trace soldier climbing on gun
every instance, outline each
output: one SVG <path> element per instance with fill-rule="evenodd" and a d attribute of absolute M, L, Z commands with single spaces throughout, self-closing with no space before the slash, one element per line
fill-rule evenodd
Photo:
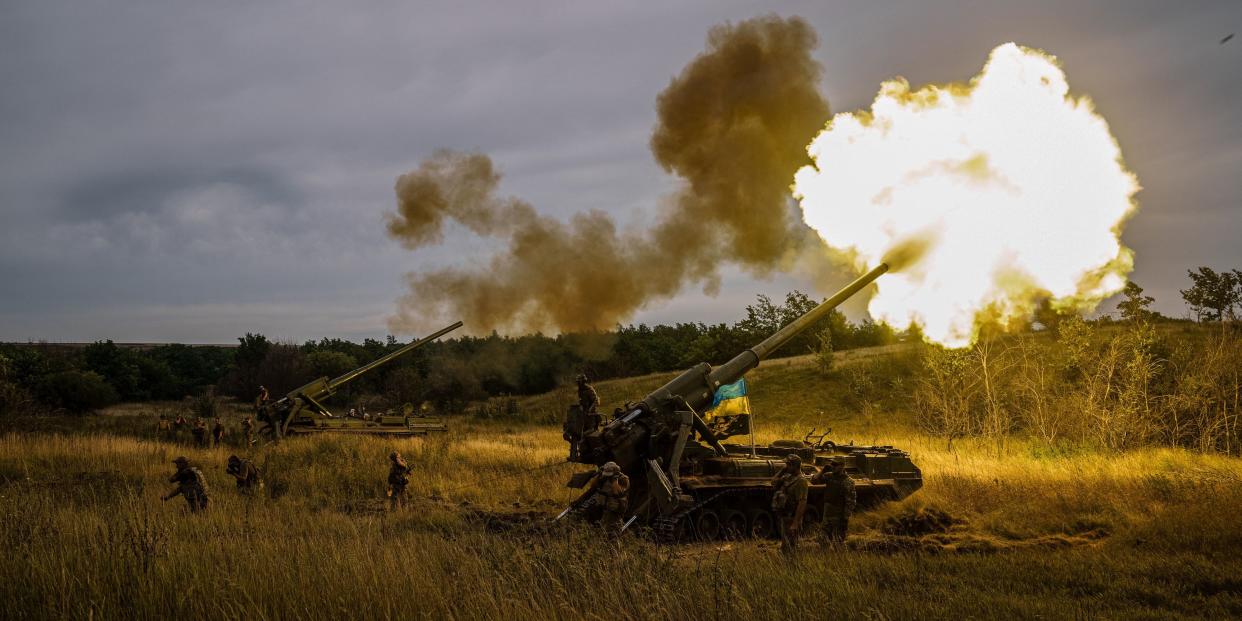
<path fill-rule="evenodd" d="M 568 461 L 577 461 L 581 454 L 580 442 L 585 434 L 597 430 L 601 422 L 601 418 L 598 412 L 598 408 L 600 401 L 597 393 L 584 374 L 579 374 L 576 379 L 577 387 L 578 403 L 569 408 L 563 426 L 563 438 L 569 443 L 569 454 Z"/>

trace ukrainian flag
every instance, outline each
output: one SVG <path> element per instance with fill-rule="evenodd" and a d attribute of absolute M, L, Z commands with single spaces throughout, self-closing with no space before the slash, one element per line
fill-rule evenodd
<path fill-rule="evenodd" d="M 747 393 L 746 380 L 743 378 L 734 383 L 721 386 L 715 393 L 712 404 L 704 414 L 704 421 L 710 421 L 717 417 L 723 416 L 750 415 L 751 411 Z"/>

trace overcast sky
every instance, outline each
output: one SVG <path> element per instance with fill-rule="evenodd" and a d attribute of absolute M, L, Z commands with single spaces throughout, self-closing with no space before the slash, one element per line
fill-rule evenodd
<path fill-rule="evenodd" d="M 506 175 L 501 188 L 560 218 L 590 207 L 609 211 L 622 223 L 651 222 L 660 197 L 675 187 L 647 151 L 656 96 L 702 48 L 710 26 L 765 13 L 803 16 L 819 33 L 824 92 L 836 113 L 867 106 L 881 80 L 902 74 L 914 84 L 969 79 L 995 45 L 1012 40 L 1059 56 L 1075 92 L 1092 96 L 1145 189 L 1123 240 L 1137 252 L 1134 279 L 1156 297 L 1159 310 L 1180 316 L 1189 267 L 1242 268 L 1242 39 L 1217 43 L 1242 26 L 1242 2 L 1125 1 L 1121 2 L 572 2 L 421 3 L 409 2 L 76 2 L 11 0 L 0 4 L 0 340 L 229 342 L 247 331 L 284 339 L 382 337 L 409 270 L 485 263 L 491 248 L 462 230 L 451 230 L 445 245 L 410 253 L 385 236 L 383 216 L 394 207 L 393 181 L 437 148 L 476 149 L 491 155 Z M 757 292 L 776 294 L 809 284 L 791 276 L 763 282 L 729 271 L 717 298 L 694 290 L 641 312 L 636 322 L 734 321 Z"/>

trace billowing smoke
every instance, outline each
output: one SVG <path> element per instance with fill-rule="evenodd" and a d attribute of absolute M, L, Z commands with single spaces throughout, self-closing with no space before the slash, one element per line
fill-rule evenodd
<path fill-rule="evenodd" d="M 1088 310 L 1121 288 L 1132 264 L 1131 253 L 1118 240 L 1122 226 L 1135 207 L 1136 179 L 1123 165 L 1119 147 L 1088 99 L 1070 96 L 1066 76 L 1051 56 L 1010 43 L 996 48 L 981 73 L 968 83 L 925 87 L 913 91 L 903 79 L 883 83 L 869 113 L 838 114 L 808 148 L 816 163 L 797 172 L 796 187 L 807 221 L 831 247 L 852 252 L 859 267 L 874 266 L 897 247 L 918 259 L 901 272 L 882 277 L 868 308 L 873 316 L 901 327 L 915 320 L 931 340 L 955 346 L 969 344 L 983 314 L 1005 321 L 1029 316 L 1038 300 L 1050 298 L 1054 307 Z"/>
<path fill-rule="evenodd" d="M 585 211 L 565 222 L 540 215 L 530 204 L 498 194 L 500 175 L 487 155 L 441 151 L 397 181 L 398 210 L 388 218 L 388 232 L 411 250 L 440 242 L 445 221 L 455 221 L 478 235 L 504 240 L 506 247 L 482 269 L 449 268 L 408 275 L 410 292 L 401 299 L 389 327 L 396 332 L 424 328 L 442 318 L 461 318 L 473 331 L 550 329 L 576 331 L 611 327 L 650 303 L 672 297 L 688 285 L 699 285 L 711 293 L 718 285 L 720 267 L 729 262 L 761 276 L 791 265 L 808 246 L 822 252 L 822 242 L 804 225 L 789 190 L 794 172 L 810 162 L 804 147 L 829 118 L 828 104 L 815 88 L 822 68 L 810 57 L 817 38 L 805 21 L 771 16 L 712 28 L 706 49 L 658 96 L 658 122 L 650 142 L 655 160 L 685 183 L 668 201 L 657 223 L 646 230 L 621 231 L 603 211 Z"/>

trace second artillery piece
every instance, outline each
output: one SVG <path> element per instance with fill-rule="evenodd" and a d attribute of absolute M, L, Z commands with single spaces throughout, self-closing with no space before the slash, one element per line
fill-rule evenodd
<path fill-rule="evenodd" d="M 406 407 L 400 415 L 381 415 L 369 421 L 333 415 L 322 403 L 351 381 L 420 347 L 462 326 L 462 322 L 458 321 L 427 336 L 410 343 L 365 365 L 332 379 L 322 377 L 289 392 L 285 396 L 258 406 L 256 417 L 263 425 L 261 431 L 276 440 L 288 435 L 322 433 L 378 434 L 386 435 L 407 436 L 447 431 L 443 418 L 423 416 L 411 407 Z"/>
<path fill-rule="evenodd" d="M 890 269 L 883 262 L 807 313 L 717 368 L 704 362 L 689 369 L 636 403 L 627 403 L 605 426 L 566 433 L 573 446 L 572 461 L 600 466 L 610 461 L 617 463 L 631 482 L 625 525 L 637 523 L 651 528 L 659 540 L 674 541 L 691 535 L 704 539 L 726 536 L 771 537 L 778 531 L 771 505 L 774 492 L 771 481 L 790 453 L 800 455 L 805 473 L 833 462 L 842 462 L 855 483 L 860 507 L 903 498 L 922 487 L 922 474 L 904 451 L 888 446 L 861 446 L 836 444 L 821 437 L 774 441 L 766 446 L 722 444 L 719 431 L 706 424 L 702 414 L 710 408 L 720 387 L 736 382 L 776 350 Z M 574 514 L 592 521 L 601 514 L 595 488 L 588 488 L 561 516 Z M 827 509 L 823 486 L 811 485 L 804 522 L 819 522 Z M 582 489 L 595 473 L 582 471 L 571 479 L 569 486 Z M 566 422 L 592 419 L 576 405 L 571 407 Z"/>

